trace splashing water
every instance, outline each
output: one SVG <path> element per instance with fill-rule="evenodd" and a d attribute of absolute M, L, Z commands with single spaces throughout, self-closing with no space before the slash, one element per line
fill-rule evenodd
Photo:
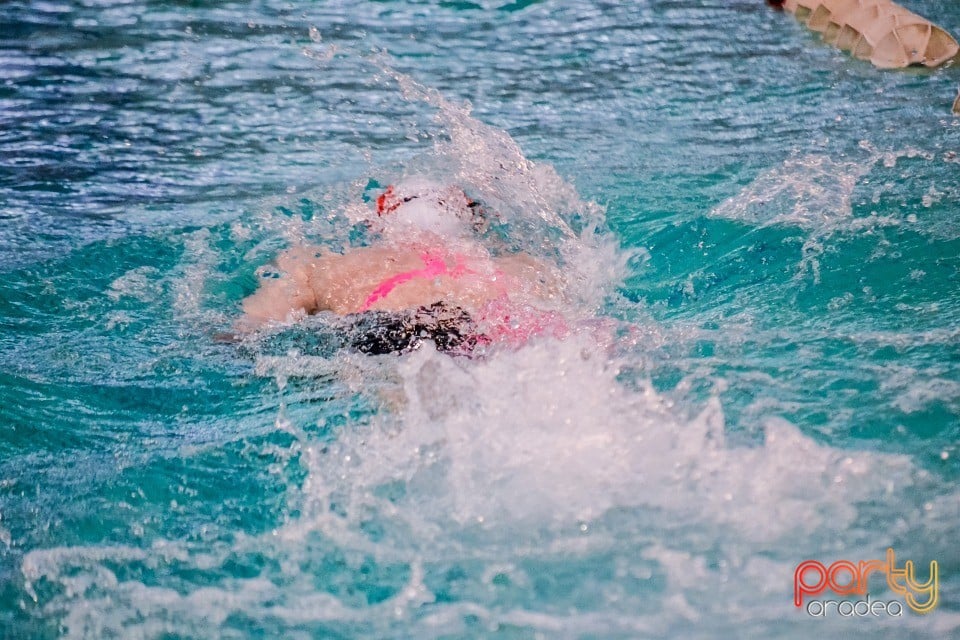
<path fill-rule="evenodd" d="M 26 554 L 21 567 L 28 593 L 61 622 L 66 637 L 205 634 L 209 629 L 313 630 L 350 627 L 365 635 L 389 634 L 398 624 L 420 638 L 466 632 L 469 623 L 534 629 L 544 633 L 661 634 L 737 610 L 762 619 L 784 597 L 780 576 L 789 574 L 800 550 L 828 532 L 856 529 L 870 522 L 870 504 L 910 504 L 931 479 L 904 455 L 841 451 L 816 442 L 783 419 L 767 419 L 756 445 L 728 443 L 723 405 L 715 394 L 691 416 L 649 383 L 633 350 L 650 346 L 650 331 L 589 324 L 565 340 L 541 338 L 520 349 L 499 351 L 477 360 L 450 358 L 427 347 L 400 359 L 362 357 L 344 353 L 309 355 L 295 338 L 270 347 L 270 336 L 247 345 L 259 374 L 275 380 L 281 396 L 275 428 L 289 437 L 284 444 L 260 445 L 258 454 L 274 460 L 272 470 L 286 485 L 287 518 L 262 535 L 220 532 L 215 543 L 156 538 L 149 547 L 109 546 L 39 549 Z M 477 122 L 468 111 L 393 71 L 407 97 L 432 103 L 446 137 L 405 169 L 459 184 L 497 211 L 504 225 L 506 245 L 556 260 L 569 280 L 571 312 L 581 317 L 596 313 L 618 283 L 624 259 L 602 232 L 602 208 L 582 200 L 549 166 L 530 162 L 507 133 Z M 836 163 L 823 157 L 791 160 L 712 212 L 758 224 L 796 224 L 822 240 L 850 221 L 850 193 L 873 163 Z M 369 213 L 345 201 L 342 212 L 304 222 L 260 217 L 230 226 L 234 238 L 260 237 L 247 259 L 287 241 L 323 236 L 343 242 L 351 224 Z M 224 315 L 206 310 L 205 296 L 218 279 L 216 238 L 205 230 L 192 235 L 175 300 L 180 317 L 214 326 Z M 377 409 L 330 431 L 304 401 L 329 396 L 358 397 Z M 561 561 L 582 569 L 576 584 L 537 585 L 539 573 Z M 603 572 L 612 572 L 634 587 L 614 598 L 588 595 Z M 129 295 L 150 272 L 133 270 L 110 284 L 113 298 Z M 721 588 L 727 580 L 749 580 L 754 592 L 729 593 Z M 359 583 L 350 589 L 316 582 L 328 574 Z M 864 533 L 855 544 L 868 549 L 889 540 Z M 542 591 L 549 604 L 522 603 L 528 589 Z M 210 583 L 189 578 L 197 570 L 214 577 Z M 359 181 L 346 190 L 358 197 Z"/>
<path fill-rule="evenodd" d="M 870 216 L 858 217 L 854 215 L 854 193 L 879 162 L 886 168 L 895 168 L 898 158 L 923 158 L 932 162 L 932 154 L 913 149 L 896 152 L 880 152 L 867 141 L 861 141 L 860 148 L 869 153 L 866 159 L 842 161 L 823 155 L 810 155 L 786 160 L 781 167 L 764 172 L 739 194 L 725 201 L 709 213 L 713 217 L 743 221 L 758 227 L 778 225 L 799 227 L 808 233 L 802 245 L 802 259 L 798 268 L 798 277 L 810 271 L 815 282 L 820 282 L 820 258 L 824 251 L 824 244 L 833 234 L 894 227 L 907 222 L 894 214 L 878 216 L 874 210 Z M 923 201 L 928 208 L 933 200 L 929 193 Z M 875 204 L 879 198 L 879 190 L 871 199 Z"/>
<path fill-rule="evenodd" d="M 879 621 L 817 620 L 816 633 L 950 638 L 960 627 L 955 541 L 960 504 L 955 485 L 956 366 L 955 221 L 943 216 L 957 194 L 948 147 L 913 149 L 895 136 L 859 129 L 849 145 L 805 144 L 815 123 L 797 94 L 823 82 L 795 64 L 796 46 L 749 11 L 718 29 L 731 6 L 552 4 L 444 3 L 443 11 L 496 11 L 531 47 L 504 53 L 470 96 L 480 106 L 520 90 L 527 106 L 475 115 L 438 72 L 425 87 L 386 56 L 363 59 L 350 53 L 369 33 L 420 24 L 419 9 L 392 3 L 356 33 L 336 15 L 316 29 L 297 26 L 276 51 L 306 50 L 302 60 L 279 54 L 261 76 L 306 66 L 321 90 L 287 80 L 240 95 L 253 53 L 225 55 L 188 78 L 204 97 L 196 111 L 209 139 L 179 143 L 197 184 L 214 195 L 149 236 L 79 242 L 70 255 L 8 274 L 0 301 L 6 328 L 0 357 L 16 391 L 4 453 L 13 452 L 0 478 L 3 620 L 41 637 L 91 637 L 810 637 L 812 621 L 791 605 L 791 573 L 802 559 L 874 558 L 893 545 L 899 557 L 941 561 L 943 606 L 931 615 Z M 235 321 L 240 300 L 255 287 L 255 270 L 285 248 L 313 242 L 337 251 L 379 241 L 364 224 L 381 189 L 411 176 L 460 186 L 489 210 L 495 222 L 477 239 L 493 255 L 524 251 L 548 263 L 565 277 L 559 310 L 576 329 L 565 339 L 544 337 L 467 360 L 424 348 L 401 357 L 368 357 L 335 348 L 318 317 L 228 346 L 210 339 Z M 219 168 L 236 152 L 227 135 L 275 114 L 285 143 L 249 142 L 256 188 L 222 206 Z M 763 100 L 769 92 L 804 122 L 758 126 L 743 99 Z M 553 81 L 492 91 L 518 59 L 536 58 Z M 704 53 L 707 45 L 738 60 L 748 36 L 777 65 L 761 74 Z M 448 51 L 454 77 L 472 56 L 500 56 L 481 22 L 468 26 L 482 46 Z M 312 144 L 304 124 L 324 99 L 330 136 Z M 561 112 L 581 123 L 531 139 L 516 122 L 546 129 Z M 863 95 L 855 67 L 843 67 L 834 86 Z M 715 73 L 723 77 L 710 110 L 702 109 L 703 82 Z M 336 102 L 371 66 L 378 71 L 356 91 L 365 100 Z M 250 22 L 251 37 L 286 37 L 282 26 Z M 185 74 L 194 56 L 175 48 L 168 74 Z M 888 93 L 902 96 L 920 77 L 886 81 Z M 220 43 L 217 18 L 195 28 Z M 554 30 L 541 39 L 524 10 Z M 434 118 L 411 135 L 410 113 Z M 403 45 L 417 61 L 419 40 L 405 37 Z M 352 135 L 359 141 L 357 159 L 343 151 Z M 610 126 L 627 142 L 603 139 Z M 148 220 L 160 204 L 135 213 Z M 875 597 L 894 597 L 878 583 Z"/>

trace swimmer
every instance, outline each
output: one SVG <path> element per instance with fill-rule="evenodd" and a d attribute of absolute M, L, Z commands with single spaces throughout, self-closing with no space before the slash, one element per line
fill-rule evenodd
<path fill-rule="evenodd" d="M 379 245 L 351 249 L 341 255 L 313 245 L 290 249 L 277 256 L 275 267 L 264 273 L 258 290 L 242 302 L 244 317 L 235 325 L 238 332 L 248 332 L 272 323 L 289 323 L 323 311 L 354 319 L 368 327 L 373 316 L 384 326 L 409 327 L 410 331 L 399 331 L 395 350 L 390 340 L 362 350 L 373 353 L 407 350 L 409 333 L 427 334 L 441 349 L 455 331 L 462 339 L 452 341 L 457 349 L 497 341 L 507 341 L 518 344 L 535 335 L 564 333 L 562 318 L 552 311 L 562 300 L 562 278 L 557 271 L 526 254 L 493 257 L 475 238 L 488 222 L 480 207 L 458 188 L 437 186 L 420 179 L 389 187 L 376 199 L 376 216 L 370 219 L 385 240 Z"/>

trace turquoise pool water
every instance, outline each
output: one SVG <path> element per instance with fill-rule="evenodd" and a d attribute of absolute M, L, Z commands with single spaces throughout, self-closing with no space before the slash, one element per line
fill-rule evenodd
<path fill-rule="evenodd" d="M 615 2 L 479 0 L 475 2 L 50 2 L 5 2 L 0 13 L 0 637 L 587 638 L 953 637 L 960 634 L 960 465 L 960 120 L 949 113 L 960 77 L 956 68 L 883 72 L 823 45 L 793 19 L 752 0 Z M 617 323 L 616 340 L 602 346 L 591 332 L 464 361 L 425 350 L 405 357 L 367 358 L 328 351 L 309 329 L 278 332 L 238 346 L 217 341 L 256 284 L 254 271 L 284 247 L 307 240 L 338 248 L 364 240 L 350 224 L 350 207 L 406 172 L 459 181 L 501 210 L 505 243 L 561 264 L 571 280 L 569 314 Z M 940 607 L 928 614 L 889 619 L 812 618 L 793 606 L 793 570 L 800 561 L 881 558 L 888 547 L 919 566 L 940 562 Z M 906 5 L 960 34 L 960 4 L 913 0 Z M 896 597 L 879 582 L 870 583 L 873 598 Z"/>

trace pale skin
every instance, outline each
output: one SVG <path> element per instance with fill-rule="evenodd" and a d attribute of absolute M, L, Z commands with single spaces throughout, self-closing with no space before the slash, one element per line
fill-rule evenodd
<path fill-rule="evenodd" d="M 307 246 L 290 249 L 280 254 L 275 261 L 280 277 L 261 279 L 260 288 L 243 301 L 244 316 L 236 327 L 243 332 L 273 322 L 282 322 L 323 311 L 344 315 L 370 310 L 399 311 L 445 302 L 463 308 L 469 313 L 476 313 L 487 303 L 505 296 L 522 299 L 526 303 L 547 307 L 554 306 L 560 295 L 560 275 L 554 270 L 529 255 L 518 254 L 494 258 L 484 254 L 473 255 L 432 253 L 443 260 L 447 271 L 454 272 L 458 266 L 464 268 L 459 274 L 444 273 L 430 277 L 414 277 L 397 284 L 382 296 L 370 303 L 371 294 L 387 280 L 398 275 L 424 269 L 423 251 L 415 246 L 388 245 L 353 249 L 344 254 L 328 252 L 319 247 Z"/>

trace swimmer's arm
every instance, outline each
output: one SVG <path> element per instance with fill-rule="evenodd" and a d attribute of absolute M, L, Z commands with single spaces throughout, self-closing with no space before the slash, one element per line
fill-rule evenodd
<path fill-rule="evenodd" d="M 244 315 L 238 322 L 236 328 L 241 331 L 252 330 L 267 323 L 289 321 L 292 315 L 314 313 L 319 310 L 317 296 L 310 282 L 311 272 L 317 269 L 320 260 L 316 248 L 302 247 L 283 252 L 275 261 L 279 276 L 261 278 L 259 289 L 242 302 Z"/>

